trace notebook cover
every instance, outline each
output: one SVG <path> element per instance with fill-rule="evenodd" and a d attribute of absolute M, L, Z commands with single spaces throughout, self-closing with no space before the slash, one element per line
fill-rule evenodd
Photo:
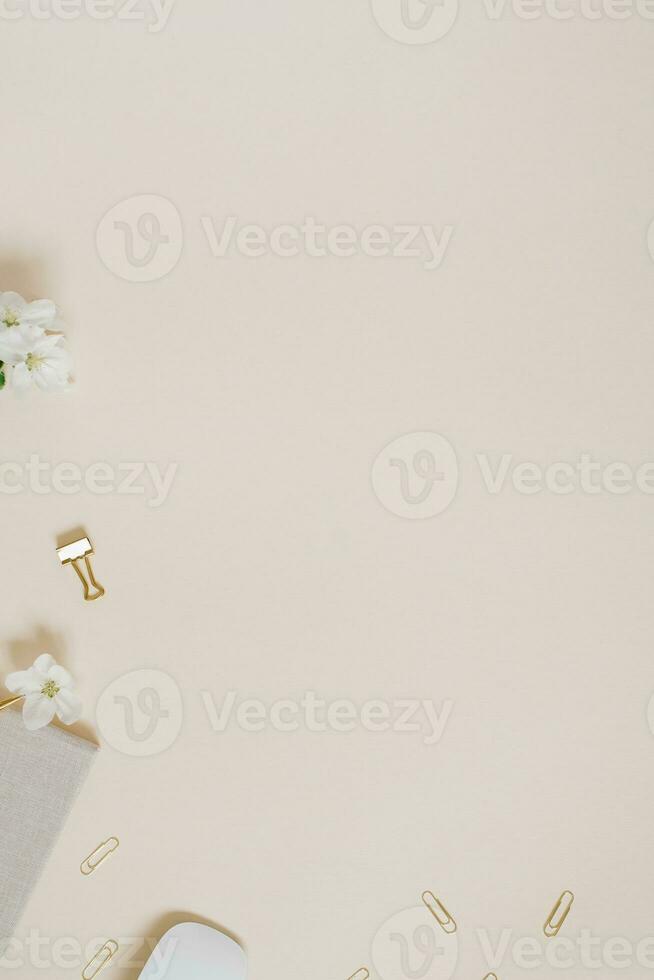
<path fill-rule="evenodd" d="M 0 712 L 0 957 L 13 934 L 32 891 L 61 832 L 73 804 L 85 780 L 97 752 L 97 746 L 53 725 L 32 733 L 25 730 L 19 710 L 8 709 Z"/>

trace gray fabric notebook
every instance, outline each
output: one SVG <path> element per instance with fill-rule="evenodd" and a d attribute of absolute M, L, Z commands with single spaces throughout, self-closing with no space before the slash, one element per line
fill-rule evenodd
<path fill-rule="evenodd" d="M 97 752 L 96 745 L 52 725 L 33 733 L 28 732 L 23 725 L 20 710 L 7 709 L 0 712 L 0 956 L 12 936 L 29 897 L 59 836 L 72 805 L 82 786 Z"/>

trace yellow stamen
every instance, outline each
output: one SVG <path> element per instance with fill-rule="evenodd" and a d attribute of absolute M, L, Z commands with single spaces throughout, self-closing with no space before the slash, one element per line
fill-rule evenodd
<path fill-rule="evenodd" d="M 25 363 L 29 371 L 36 369 L 43 363 L 43 358 L 33 353 L 27 354 Z"/>
<path fill-rule="evenodd" d="M 6 327 L 11 327 L 15 326 L 19 324 L 19 318 L 18 313 L 14 310 L 6 308 L 3 315 L 2 320 Z"/>
<path fill-rule="evenodd" d="M 52 699 L 59 693 L 60 689 L 57 685 L 55 681 L 51 680 L 46 681 L 46 682 L 41 690 L 41 693 L 48 698 Z"/>

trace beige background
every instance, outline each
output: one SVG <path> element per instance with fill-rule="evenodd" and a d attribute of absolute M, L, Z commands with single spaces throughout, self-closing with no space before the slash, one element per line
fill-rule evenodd
<path fill-rule="evenodd" d="M 180 464 L 172 493 L 158 510 L 140 496 L 24 492 L 3 498 L 1 667 L 4 673 L 48 648 L 75 673 L 87 707 L 83 732 L 94 733 L 96 700 L 111 681 L 136 667 L 167 671 L 184 692 L 182 735 L 168 751 L 141 760 L 105 747 L 22 924 L 49 937 L 156 936 L 184 914 L 220 924 L 244 941 L 253 980 L 343 980 L 370 959 L 371 941 L 384 922 L 434 888 L 459 921 L 459 978 L 487 973 L 474 930 L 510 928 L 534 937 L 558 892 L 571 887 L 578 899 L 564 932 L 640 938 L 654 934 L 651 859 L 654 745 L 646 709 L 653 689 L 650 520 L 654 501 L 647 494 L 488 494 L 474 454 L 547 463 L 581 456 L 639 464 L 653 457 L 651 434 L 654 272 L 646 235 L 654 215 L 651 20 L 488 18 L 481 5 L 466 5 L 449 35 L 433 44 L 409 46 L 383 33 L 366 2 L 234 4 L 179 0 L 165 29 L 154 35 L 142 20 L 2 21 L 3 201 L 0 287 L 56 299 L 68 324 L 78 383 L 68 397 L 2 397 L 2 460 L 155 462 Z M 200 695 L 298 699 L 308 688 L 329 699 L 452 698 L 455 707 L 441 744 L 427 748 L 418 734 L 211 731 Z M 419 259 L 212 256 L 200 223 L 203 215 L 272 227 L 313 217 L 329 225 L 451 224 L 456 230 L 441 268 L 427 272 Z M 456 447 L 461 484 L 449 510 L 429 520 L 407 521 L 384 510 L 371 489 L 371 465 L 385 445 L 405 432 L 440 432 Z M 96 227 L 109 208 L 136 194 L 161 194 L 179 209 L 185 234 L 181 259 L 170 275 L 149 283 L 130 283 L 109 271 L 96 251 Z M 80 524 L 94 539 L 106 600 L 85 606 L 71 571 L 58 568 L 56 536 Z M 81 879 L 78 861 L 111 833 L 123 848 L 94 878 Z M 503 980 L 523 973 L 509 958 L 498 972 Z M 80 970 L 52 967 L 42 974 L 61 980 Z M 538 978 L 562 974 L 546 964 L 529 973 Z M 7 975 L 34 980 L 29 963 Z M 135 978 L 137 968 L 104 974 Z M 629 978 L 652 973 L 634 964 Z"/>

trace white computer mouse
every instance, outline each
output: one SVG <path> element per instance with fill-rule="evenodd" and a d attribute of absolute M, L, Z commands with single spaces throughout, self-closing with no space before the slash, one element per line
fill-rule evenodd
<path fill-rule="evenodd" d="M 175 926 L 166 932 L 154 949 L 140 975 L 139 980 L 246 980 L 247 964 L 245 952 L 235 941 L 214 928 L 200 924 L 187 922 Z"/>

